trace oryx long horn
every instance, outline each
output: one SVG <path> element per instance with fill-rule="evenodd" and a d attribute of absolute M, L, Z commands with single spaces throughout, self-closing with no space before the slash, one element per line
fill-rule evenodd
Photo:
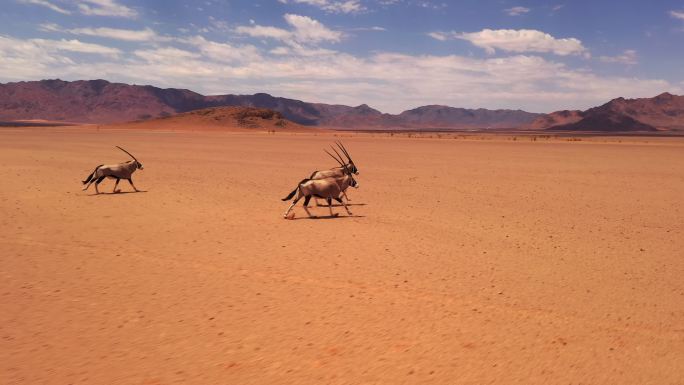
<path fill-rule="evenodd" d="M 347 158 L 349 162 L 352 162 L 351 158 L 345 147 L 343 146 L 341 142 L 337 141 L 336 142 L 337 146 L 338 146 L 343 153 L 344 153 Z"/>
<path fill-rule="evenodd" d="M 348 164 L 343 162 L 343 159 L 341 155 L 331 146 L 331 147 L 335 152 L 338 156 L 340 160 L 340 164 L 347 173 L 351 174 L 351 170 L 349 169 Z M 351 160 L 350 161 L 351 163 Z"/>
<path fill-rule="evenodd" d="M 341 161 L 325 149 L 324 150 L 325 152 L 334 159 L 342 166 L 345 164 L 343 162 L 339 162 Z"/>
<path fill-rule="evenodd" d="M 124 149 L 118 146 L 114 146 L 126 153 L 130 156 L 137 162 L 138 162 L 136 158 L 134 156 Z"/>
<path fill-rule="evenodd" d="M 334 147 L 331 146 L 331 149 L 333 149 L 339 158 L 341 162 L 342 160 L 342 164 L 347 164 L 344 161 L 343 157 L 336 151 Z"/>

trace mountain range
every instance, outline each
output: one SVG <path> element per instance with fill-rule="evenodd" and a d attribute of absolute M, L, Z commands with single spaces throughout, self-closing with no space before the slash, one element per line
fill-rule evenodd
<path fill-rule="evenodd" d="M 414 129 L 418 130 L 441 129 L 516 129 L 566 131 L 645 131 L 684 130 L 684 97 L 665 93 L 652 98 L 631 99 L 617 98 L 603 105 L 583 111 L 567 110 L 544 114 L 532 113 L 520 110 L 465 109 L 439 105 L 423 106 L 396 114 L 383 113 L 364 104 L 355 107 L 349 106 L 307 102 L 259 93 L 252 95 L 203 95 L 186 89 L 162 88 L 146 85 L 131 85 L 100 80 L 64 81 L 56 79 L 0 84 L 0 121 L 11 121 L 35 119 L 102 124 L 154 119 L 202 109 L 217 107 L 252 107 L 269 109 L 277 112 L 285 119 L 301 125 L 345 129 Z"/>
<path fill-rule="evenodd" d="M 5 121 L 35 119 L 89 123 L 114 123 L 163 117 L 204 108 L 230 106 L 267 108 L 281 113 L 284 118 L 302 125 L 355 129 L 400 128 L 510 128 L 529 123 L 540 115 L 518 110 L 491 110 L 481 109 L 473 110 L 443 106 L 424 106 L 395 115 L 383 113 L 364 104 L 355 107 L 317 103 L 311 103 L 259 93 L 252 95 L 215 95 L 207 96 L 185 89 L 163 89 L 151 86 L 130 85 L 99 80 L 68 81 L 56 80 L 43 80 L 0 84 L 0 119 Z"/>

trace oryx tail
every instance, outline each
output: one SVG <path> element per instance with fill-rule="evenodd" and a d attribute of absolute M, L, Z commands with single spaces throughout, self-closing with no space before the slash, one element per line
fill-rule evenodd
<path fill-rule="evenodd" d="M 82 182 L 84 185 L 91 181 L 91 180 L 94 176 L 98 168 L 104 165 L 105 164 L 103 164 L 96 166 L 93 172 L 88 176 L 86 180 L 82 181 Z"/>
<path fill-rule="evenodd" d="M 287 197 L 283 198 L 282 197 L 282 201 L 287 201 L 293 198 L 294 196 L 297 192 L 301 184 L 302 184 L 310 180 L 311 179 L 307 178 L 299 182 L 297 186 Z"/>

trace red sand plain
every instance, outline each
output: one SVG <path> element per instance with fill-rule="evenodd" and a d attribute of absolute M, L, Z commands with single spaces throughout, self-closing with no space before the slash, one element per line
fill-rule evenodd
<path fill-rule="evenodd" d="M 0 129 L 0 384 L 683 384 L 684 376 L 684 139 L 596 138 L 579 141 L 500 137 L 414 137 L 337 133 L 189 132 L 102 130 L 87 128 Z M 345 141 L 360 169 L 360 189 L 351 191 L 353 218 L 337 207 L 340 218 L 309 220 L 299 206 L 295 221 L 281 218 L 288 204 L 279 200 L 313 170 L 335 165 L 321 150 L 337 138 Z M 82 191 L 80 181 L 98 164 L 127 160 L 113 145 L 121 145 L 139 158 L 146 168 L 133 174 L 136 186 L 146 192 L 95 195 Z M 109 193 L 114 183 L 106 180 L 100 189 Z M 327 208 L 313 208 L 313 212 L 325 216 Z"/>

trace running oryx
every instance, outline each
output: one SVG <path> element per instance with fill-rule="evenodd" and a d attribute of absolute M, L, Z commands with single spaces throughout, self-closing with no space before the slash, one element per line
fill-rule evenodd
<path fill-rule="evenodd" d="M 106 178 L 116 179 L 113 192 L 115 193 L 120 179 L 127 179 L 136 192 L 140 191 L 134 186 L 132 179 L 132 174 L 138 169 L 143 169 L 143 165 L 131 154 L 127 151 L 117 145 L 116 147 L 129 155 L 134 160 L 117 164 L 107 165 L 100 165 L 96 167 L 92 173 L 88 176 L 86 180 L 82 181 L 85 186 L 82 191 L 88 190 L 87 189 L 94 181 L 96 193 L 99 194 L 98 185 Z"/>
<path fill-rule="evenodd" d="M 341 166 L 332 168 L 327 170 L 314 171 L 308 179 L 320 179 L 332 177 L 340 177 L 346 174 L 353 174 L 358 175 L 359 171 L 350 157 L 348 152 L 341 142 L 337 141 L 335 143 L 347 158 L 347 162 L 342 162 Z M 351 201 L 343 190 L 343 195 L 346 200 Z M 342 156 L 331 146 L 339 158 L 342 159 Z M 331 156 L 339 163 L 339 160 L 326 151 Z M 317 197 L 315 200 L 317 205 L 319 205 Z"/>
<path fill-rule="evenodd" d="M 341 198 L 341 194 L 350 186 L 358 189 L 359 186 L 348 167 L 342 161 L 337 160 L 345 171 L 342 176 L 317 179 L 304 179 L 298 185 L 288 196 L 281 200 L 288 201 L 298 194 L 284 215 L 285 219 L 292 209 L 301 198 L 305 198 L 303 206 L 309 217 L 313 217 L 308 209 L 308 204 L 312 196 L 319 198 L 326 199 L 330 212 L 330 216 L 337 216 L 332 211 L 332 198 L 342 204 L 349 215 L 352 215 L 346 204 Z"/>

